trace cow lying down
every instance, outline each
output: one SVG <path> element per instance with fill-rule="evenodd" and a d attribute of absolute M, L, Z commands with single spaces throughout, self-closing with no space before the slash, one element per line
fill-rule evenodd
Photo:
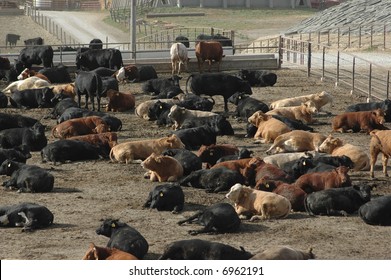
<path fill-rule="evenodd" d="M 245 260 L 250 259 L 253 255 L 245 250 L 242 246 L 239 250 L 231 246 L 220 243 L 197 239 L 192 239 L 188 240 L 181 240 L 173 242 L 167 245 L 163 253 L 158 260 L 164 260 L 168 259 L 175 260 Z"/>
<path fill-rule="evenodd" d="M 275 247 L 269 248 L 254 255 L 250 260 L 302 260 L 315 259 L 315 255 L 312 252 L 312 248 L 311 248 L 306 252 L 299 250 L 286 246 L 277 246 Z"/>
<path fill-rule="evenodd" d="M 23 227 L 23 231 L 36 229 L 40 228 L 44 228 L 50 226 L 53 222 L 54 217 L 52 213 L 49 209 L 44 206 L 39 205 L 34 203 L 23 203 L 14 205 L 6 206 L 0 206 L 0 227 L 4 226 L 11 227 Z"/>
<path fill-rule="evenodd" d="M 94 243 L 91 243 L 88 250 L 87 251 L 82 260 L 138 260 L 138 258 L 137 258 L 131 254 L 120 250 L 115 248 L 103 247 L 96 246 Z"/>

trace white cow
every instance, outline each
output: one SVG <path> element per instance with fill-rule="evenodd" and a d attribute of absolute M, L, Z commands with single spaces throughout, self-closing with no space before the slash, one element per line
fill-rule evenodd
<path fill-rule="evenodd" d="M 185 71 L 187 71 L 187 62 L 189 61 L 187 48 L 184 44 L 180 43 L 174 43 L 171 47 L 170 52 L 172 68 L 172 75 L 176 74 L 177 72 L 178 76 L 181 72 L 181 64 L 183 64 L 185 68 Z"/>

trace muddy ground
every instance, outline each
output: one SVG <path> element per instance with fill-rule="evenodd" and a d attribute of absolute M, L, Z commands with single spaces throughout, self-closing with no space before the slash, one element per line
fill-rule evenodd
<path fill-rule="evenodd" d="M 176 215 L 169 212 L 161 212 L 141 208 L 149 192 L 156 184 L 143 178 L 144 171 L 139 164 L 125 164 L 111 163 L 107 160 L 90 161 L 69 163 L 55 166 L 49 163 L 41 163 L 40 152 L 33 152 L 33 157 L 26 162 L 48 169 L 55 177 L 55 187 L 52 193 L 17 193 L 0 189 L 0 205 L 8 205 L 26 201 L 38 203 L 47 206 L 55 215 L 54 225 L 46 229 L 25 233 L 19 228 L 1 228 L 1 242 L 0 259 L 81 259 L 91 242 L 101 246 L 107 244 L 108 238 L 96 235 L 95 230 L 104 218 L 117 218 L 139 230 L 149 243 L 150 247 L 146 259 L 156 259 L 163 252 L 164 246 L 174 241 L 194 238 L 188 234 L 188 230 L 200 228 L 196 225 L 177 226 L 178 221 L 209 205 L 226 200 L 223 193 L 211 194 L 202 190 L 184 187 L 185 197 L 185 207 L 183 212 Z M 357 215 L 346 217 L 312 217 L 304 213 L 292 213 L 285 219 L 254 222 L 243 221 L 240 231 L 236 233 L 213 235 L 199 235 L 198 238 L 225 243 L 237 247 L 242 246 L 253 253 L 275 245 L 286 245 L 305 250 L 311 246 L 318 259 L 391 259 L 387 242 L 391 237 L 391 228 L 366 225 Z M 326 135 L 330 133 L 332 116 L 341 112 L 350 104 L 364 100 L 351 96 L 348 89 L 341 87 L 335 88 L 333 83 L 322 82 L 317 78 L 307 78 L 306 73 L 296 68 L 285 68 L 274 72 L 278 75 L 278 80 L 274 87 L 262 88 L 253 88 L 255 97 L 269 104 L 273 101 L 281 98 L 314 93 L 325 90 L 333 95 L 335 101 L 333 107 L 327 105 L 325 109 L 331 111 L 332 115 L 319 118 L 325 125 L 314 125 L 315 130 Z M 122 113 L 111 113 L 123 121 L 123 130 L 118 132 L 119 142 L 162 137 L 170 133 L 170 128 L 157 127 L 154 123 L 138 118 L 133 111 Z M 236 121 L 231 115 L 229 119 L 235 130 L 235 136 L 218 136 L 218 143 L 229 143 L 252 149 L 258 156 L 263 157 L 270 144 L 254 144 L 252 139 L 245 138 L 245 123 Z M 49 109 L 32 109 L 28 110 L 7 108 L 0 110 L 2 112 L 22 114 L 40 119 L 47 127 L 46 131 L 49 142 L 56 141 L 50 134 L 51 128 L 56 124 L 55 120 L 41 118 L 48 113 Z M 370 137 L 365 134 L 333 134 L 368 151 Z M 378 184 L 373 196 L 390 194 L 389 179 L 381 176 L 379 159 L 377 163 L 376 175 L 378 179 L 369 182 Z M 135 94 L 137 103 L 150 99 L 149 95 L 140 93 L 141 84 L 127 84 L 119 86 L 122 91 L 130 91 Z M 368 182 L 370 175 L 366 172 L 351 172 L 351 179 L 358 184 Z M 223 112 L 223 101 L 221 97 L 216 97 L 215 112 Z M 181 83 L 183 89 L 188 74 L 184 74 Z M 229 110 L 233 112 L 234 106 L 230 103 Z M 1 176 L 0 181 L 6 181 L 7 177 Z M 0 88 L 5 88 L 4 82 Z"/>

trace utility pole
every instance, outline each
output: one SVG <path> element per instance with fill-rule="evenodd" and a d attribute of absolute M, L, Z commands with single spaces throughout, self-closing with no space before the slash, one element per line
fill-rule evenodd
<path fill-rule="evenodd" d="M 131 11 L 130 9 L 131 15 L 130 25 L 131 37 L 131 43 L 132 59 L 136 60 L 136 2 L 135 0 L 131 0 Z"/>

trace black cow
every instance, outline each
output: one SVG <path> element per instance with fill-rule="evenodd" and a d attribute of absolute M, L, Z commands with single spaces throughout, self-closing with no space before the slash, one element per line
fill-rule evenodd
<path fill-rule="evenodd" d="M 236 155 L 229 155 L 221 157 L 216 161 L 216 163 L 233 160 L 244 159 L 244 158 L 248 158 L 252 157 L 253 153 L 254 152 L 245 148 L 241 148 L 243 149 L 240 149 L 238 154 Z"/>
<path fill-rule="evenodd" d="M 188 175 L 193 171 L 194 171 L 202 169 L 202 163 L 200 158 L 192 152 L 185 149 L 168 149 L 164 151 L 163 151 L 162 155 L 169 156 L 170 156 L 176 159 L 182 166 L 184 171 L 183 170 L 183 175 Z"/>
<path fill-rule="evenodd" d="M 2 92 L 0 90 L 0 108 L 6 108 L 8 105 L 8 99 L 7 95 L 6 95 Z"/>
<path fill-rule="evenodd" d="M 314 129 L 311 127 L 305 124 L 300 120 L 295 120 L 279 115 L 272 115 L 273 117 L 274 118 L 281 121 L 287 125 L 290 129 L 295 130 L 303 130 L 313 132 Z"/>
<path fill-rule="evenodd" d="M 150 99 L 161 99 L 172 98 L 178 95 L 179 94 L 184 93 L 182 89 L 178 86 L 173 86 L 175 85 L 164 88 L 157 96 L 154 96 Z"/>
<path fill-rule="evenodd" d="M 184 204 L 184 194 L 182 188 L 178 184 L 170 183 L 166 183 L 166 184 L 155 186 L 153 190 L 149 194 L 147 200 L 143 206 L 144 208 L 148 207 L 152 209 L 155 208 L 159 211 L 171 211 L 175 214 L 183 210 Z"/>
<path fill-rule="evenodd" d="M 207 125 L 214 129 L 217 135 L 234 135 L 234 131 L 231 124 L 230 123 L 224 116 L 220 115 L 215 115 L 217 116 L 205 117 L 197 117 L 199 118 L 186 119 L 182 124 L 180 129 L 185 129 L 199 127 L 205 125 Z"/>
<path fill-rule="evenodd" d="M 223 46 L 232 46 L 232 40 L 229 38 L 220 34 L 209 35 L 205 34 L 199 34 L 196 38 L 196 43 L 200 41 L 212 41 L 210 40 L 221 42 L 219 43 Z"/>
<path fill-rule="evenodd" d="M 120 131 L 122 128 L 122 121 L 113 115 L 107 114 L 102 115 L 98 114 L 96 114 L 100 112 L 91 112 L 93 113 L 89 115 L 95 115 L 100 116 L 105 123 L 110 127 L 110 131 Z"/>
<path fill-rule="evenodd" d="M 14 107 L 27 109 L 32 108 L 48 108 L 53 107 L 51 101 L 54 96 L 53 89 L 49 87 L 33 89 L 27 89 L 19 91 L 17 90 L 13 92 L 9 99 L 11 105 Z"/>
<path fill-rule="evenodd" d="M 97 235 L 102 235 L 110 238 L 107 244 L 107 247 L 114 248 L 127 252 L 135 256 L 140 259 L 144 257 L 148 251 L 149 245 L 143 236 L 137 230 L 130 226 L 125 223 L 119 222 L 119 220 L 110 219 L 106 219 L 102 224 L 96 231 Z"/>
<path fill-rule="evenodd" d="M 65 109 L 63 113 L 61 114 L 57 120 L 57 123 L 61 123 L 68 120 L 76 118 L 81 118 L 79 117 L 87 116 L 90 112 L 88 109 L 76 107 L 70 107 L 66 109 Z"/>
<path fill-rule="evenodd" d="M 112 69 L 119 70 L 123 65 L 122 55 L 120 51 L 116 49 L 111 48 L 109 49 L 90 49 L 86 51 L 77 54 L 76 59 L 76 63 L 77 69 L 81 69 L 83 70 L 90 71 L 95 69 L 99 67 L 104 67 Z"/>
<path fill-rule="evenodd" d="M 383 100 L 385 101 L 377 102 L 360 103 L 352 105 L 351 105 L 346 108 L 346 112 L 370 111 L 377 109 L 381 109 L 383 110 L 385 114 L 385 118 L 386 122 L 391 122 L 391 100 L 387 99 Z"/>
<path fill-rule="evenodd" d="M 239 92 L 238 92 L 229 97 L 228 101 L 235 105 L 236 105 L 236 117 L 240 118 L 246 121 L 252 115 L 257 111 L 261 111 L 265 113 L 269 111 L 269 109 L 268 105 L 261 101 L 254 98 L 250 97 L 243 93 Z"/>
<path fill-rule="evenodd" d="M 101 77 L 102 83 L 102 97 L 107 97 L 107 91 L 111 89 L 116 90 L 114 91 L 119 91 L 119 85 L 117 79 L 114 77 Z"/>
<path fill-rule="evenodd" d="M 182 240 L 173 242 L 168 245 L 165 249 L 163 253 L 159 258 L 159 260 L 171 259 L 172 260 L 245 260 L 249 259 L 254 255 L 249 252 L 245 251 L 241 246 L 239 250 L 231 246 L 220 243 L 197 239 L 192 239 L 188 240 Z"/>
<path fill-rule="evenodd" d="M 216 130 L 208 125 L 203 125 L 203 126 L 192 128 L 183 129 L 176 131 L 173 132 L 173 134 L 176 134 L 181 140 L 187 149 L 192 150 L 198 149 L 201 145 L 207 145 L 216 144 L 217 133 Z"/>
<path fill-rule="evenodd" d="M 178 224 L 181 225 L 185 223 L 196 223 L 204 226 L 204 228 L 199 230 L 190 230 L 188 234 L 195 235 L 202 233 L 226 233 L 238 231 L 241 223 L 241 221 L 233 206 L 227 203 L 218 203 L 210 206 L 203 210 L 198 212 L 190 217 L 184 220 L 179 221 Z"/>
<path fill-rule="evenodd" d="M 57 102 L 59 96 L 60 98 L 61 94 L 58 94 L 51 100 L 52 104 L 56 104 L 55 105 L 52 110 L 48 115 L 47 117 L 51 118 L 52 119 L 56 119 L 62 115 L 65 111 L 66 109 L 71 108 L 78 108 L 78 104 L 73 99 L 68 96 L 67 97 L 62 99 Z"/>
<path fill-rule="evenodd" d="M 175 86 L 179 87 L 179 82 L 182 78 L 176 75 L 171 76 L 173 77 L 167 78 L 159 78 L 147 80 L 147 81 L 143 83 L 142 87 L 142 91 L 145 93 L 152 93 L 155 95 L 157 95 L 164 90 L 173 86 Z"/>
<path fill-rule="evenodd" d="M 38 65 L 43 64 L 44 68 L 53 67 L 53 50 L 51 46 L 29 46 L 22 49 L 18 57 L 18 61 L 15 63 L 16 69 L 19 73 L 23 71 L 24 68 L 28 68 L 30 69 L 33 64 Z"/>
<path fill-rule="evenodd" d="M 54 176 L 44 169 L 38 166 L 33 165 L 29 165 L 11 160 L 7 159 L 0 165 L 0 175 L 5 175 L 10 176 L 9 180 L 2 183 L 5 188 L 14 188 L 18 189 L 18 192 L 24 192 L 26 191 L 35 193 L 36 192 L 49 192 L 53 190 L 54 180 Z"/>
<path fill-rule="evenodd" d="M 20 38 L 21 36 L 16 34 L 12 34 L 8 33 L 7 35 L 6 33 L 6 40 L 5 38 L 6 44 L 6 49 L 9 43 L 10 48 L 12 48 L 12 46 L 16 46 L 16 42 L 21 39 Z"/>
<path fill-rule="evenodd" d="M 375 198 L 361 206 L 358 211 L 359 215 L 364 222 L 370 225 L 391 226 L 391 195 L 386 195 L 379 197 Z"/>
<path fill-rule="evenodd" d="M 138 71 L 139 75 L 138 81 L 140 81 L 140 82 L 158 78 L 157 73 L 154 67 L 150 65 L 142 65 L 138 67 Z"/>
<path fill-rule="evenodd" d="M 247 81 L 244 81 L 239 78 L 235 76 L 223 73 L 204 73 L 200 74 L 194 74 L 190 75 L 186 82 L 186 94 L 188 91 L 188 84 L 191 79 L 190 88 L 193 93 L 197 95 L 205 94 L 211 96 L 218 95 L 222 95 L 224 99 L 224 108 L 225 112 L 228 112 L 228 98 L 237 92 L 242 92 L 251 95 L 252 91 L 250 86 Z"/>
<path fill-rule="evenodd" d="M 267 71 L 261 70 L 240 70 L 238 74 L 239 77 L 244 80 L 248 81 L 251 86 L 257 86 L 262 87 L 273 86 L 277 81 L 277 76 L 275 73 L 271 73 Z"/>
<path fill-rule="evenodd" d="M 211 97 L 206 98 L 193 94 L 187 94 L 181 99 L 182 100 L 176 104 L 179 106 L 188 109 L 193 110 L 208 111 L 212 111 L 213 107 L 215 103 L 214 99 Z M 175 96 L 174 99 L 176 98 Z"/>
<path fill-rule="evenodd" d="M 215 193 L 224 191 L 228 191 L 234 184 L 239 183 L 244 184 L 244 179 L 242 175 L 236 171 L 231 170 L 224 167 L 219 168 L 211 169 L 203 169 L 194 171 L 189 175 L 185 177 L 180 180 L 180 185 L 185 186 L 191 186 L 191 187 L 204 189 L 208 192 L 213 192 Z"/>
<path fill-rule="evenodd" d="M 110 77 L 114 75 L 117 71 L 117 70 L 110 69 L 110 68 L 103 67 L 99 67 L 91 71 L 97 73 L 99 76 L 104 77 Z"/>
<path fill-rule="evenodd" d="M 64 65 L 61 64 L 54 67 L 40 69 L 39 72 L 47 77 L 51 83 L 69 83 L 73 82 L 68 71 L 68 67 Z"/>
<path fill-rule="evenodd" d="M 103 47 L 103 42 L 99 39 L 95 38 L 91 40 L 89 44 L 89 48 L 92 49 L 102 49 Z"/>
<path fill-rule="evenodd" d="M 370 200 L 371 196 L 371 187 L 366 185 L 360 186 L 355 186 L 340 188 L 335 188 L 323 190 L 309 194 L 305 198 L 304 202 L 305 210 L 311 215 L 345 216 L 346 216 L 355 212 L 364 204 Z"/>
<path fill-rule="evenodd" d="M 88 109 L 88 99 L 91 98 L 92 108 L 95 112 L 95 107 L 94 100 L 96 96 L 97 102 L 97 110 L 100 111 L 100 101 L 102 94 L 102 89 L 103 89 L 101 77 L 95 73 L 89 72 L 80 71 L 77 75 L 75 81 L 75 92 L 77 96 L 78 100 L 78 106 L 81 107 L 81 95 L 85 95 L 85 108 Z"/>
<path fill-rule="evenodd" d="M 4 57 L 0 56 L 0 70 L 8 70 L 12 67 L 11 66 L 9 59 L 6 57 Z"/>
<path fill-rule="evenodd" d="M 180 35 L 175 38 L 175 42 L 179 42 L 185 45 L 187 49 L 188 48 L 190 47 L 189 39 L 186 36 Z"/>
<path fill-rule="evenodd" d="M 27 159 L 32 157 L 30 156 L 32 156 L 27 146 L 20 145 L 22 146 L 20 146 L 9 149 L 6 149 L 0 148 L 0 164 L 2 164 L 6 159 L 12 160 L 17 162 L 26 163 Z"/>
<path fill-rule="evenodd" d="M 39 151 L 47 145 L 47 139 L 45 135 L 45 126 L 40 123 L 41 122 L 36 122 L 32 127 L 14 128 L 5 129 L 0 132 L 0 146 L 3 148 L 13 148 L 22 145 L 26 145 L 30 151 Z"/>
<path fill-rule="evenodd" d="M 1 113 L 0 111 L 0 130 L 2 130 L 12 128 L 32 127 L 39 120 L 32 118 L 28 117 L 17 114 L 13 114 Z"/>
<path fill-rule="evenodd" d="M 45 228 L 49 226 L 53 223 L 54 217 L 53 213 L 49 209 L 44 206 L 33 203 L 27 203 L 29 202 L 6 206 L 0 206 L 0 226 L 15 227 L 23 227 L 23 231 L 29 231 L 35 229 Z"/>
<path fill-rule="evenodd" d="M 43 45 L 44 43 L 44 42 L 43 38 L 39 37 L 35 37 L 37 38 L 33 38 L 25 40 L 24 39 L 24 43 L 26 46 Z"/>
<path fill-rule="evenodd" d="M 55 164 L 68 162 L 90 160 L 95 160 L 106 157 L 105 151 L 96 146 L 86 142 L 82 141 L 63 139 L 50 143 L 45 147 L 41 151 L 41 158 L 43 163 L 49 161 Z"/>
<path fill-rule="evenodd" d="M 4 79 L 8 82 L 11 82 L 19 80 L 16 78 L 18 77 L 20 72 L 18 72 L 15 65 L 12 65 L 10 69 L 6 70 L 0 70 L 0 78 Z"/>
<path fill-rule="evenodd" d="M 158 100 L 148 109 L 148 114 L 149 120 L 156 120 L 156 124 L 160 126 L 170 126 L 174 124 L 174 123 L 171 118 L 168 117 L 168 115 L 172 106 L 172 104 L 165 103 Z"/>

